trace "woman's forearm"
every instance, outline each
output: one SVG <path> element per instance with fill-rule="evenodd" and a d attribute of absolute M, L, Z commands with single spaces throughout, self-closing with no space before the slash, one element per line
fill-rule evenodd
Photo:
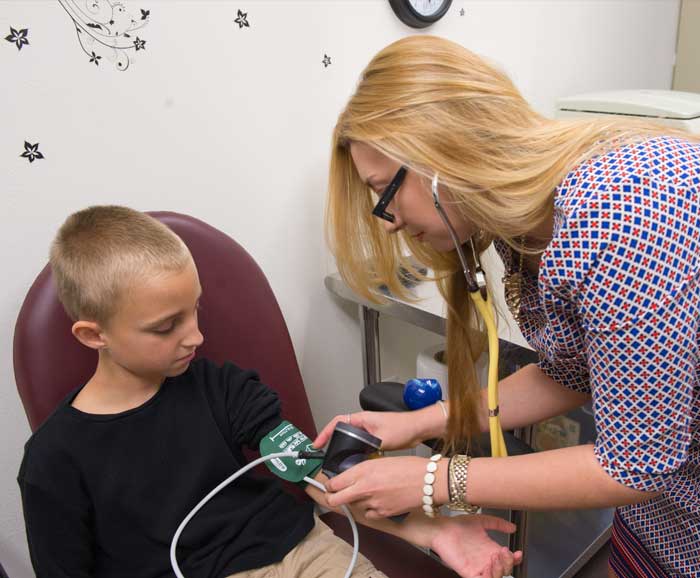
<path fill-rule="evenodd" d="M 608 475 L 600 465 L 594 454 L 592 444 L 524 455 L 501 458 L 474 458 L 468 467 L 467 499 L 474 504 L 495 508 L 506 508 L 536 510 L 544 510 L 610 507 L 642 502 L 652 498 L 658 494 L 639 491 L 620 484 Z"/>
<path fill-rule="evenodd" d="M 445 401 L 443 406 L 437 403 L 419 410 L 415 410 L 408 413 L 416 435 L 411 446 L 412 447 L 426 440 L 442 437 L 446 431 L 447 419 L 446 414 L 449 410 L 449 402 Z"/>
<path fill-rule="evenodd" d="M 502 429 L 508 430 L 531 425 L 551 417 L 564 414 L 588 401 L 589 395 L 573 391 L 559 384 L 540 370 L 535 363 L 522 368 L 499 382 L 499 406 Z M 487 390 L 484 386 L 481 397 L 480 428 L 483 432 L 488 431 L 488 411 Z"/>
<path fill-rule="evenodd" d="M 548 418 L 566 413 L 588 401 L 589 395 L 573 391 L 561 385 L 542 372 L 536 365 L 531 364 L 510 375 L 499 382 L 499 405 L 502 429 L 507 430 L 528 426 Z M 446 418 L 439 403 L 411 413 L 411 419 L 416 431 L 416 444 L 423 440 L 440 437 L 445 433 Z M 485 386 L 482 390 L 480 412 L 480 429 L 484 432 L 488 431 L 488 411 L 487 390 Z M 449 412 L 450 401 L 445 401 L 445 407 Z"/>

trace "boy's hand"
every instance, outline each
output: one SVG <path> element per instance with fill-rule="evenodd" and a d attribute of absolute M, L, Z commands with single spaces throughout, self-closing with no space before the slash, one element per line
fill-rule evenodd
<path fill-rule="evenodd" d="M 425 520 L 434 523 L 430 548 L 440 556 L 444 563 L 454 570 L 463 578 L 499 578 L 510 575 L 514 566 L 519 565 L 522 561 L 522 551 L 511 553 L 508 549 L 498 544 L 487 534 L 487 529 L 505 533 L 512 533 L 515 529 L 515 525 L 500 518 L 486 515 L 461 515 L 452 517 L 439 517 Z"/>
<path fill-rule="evenodd" d="M 514 566 L 518 565 L 523 561 L 522 552 L 511 553 L 508 549 L 499 545 L 488 535 L 487 530 L 510 534 L 515 531 L 515 525 L 501 518 L 485 515 L 461 515 L 457 516 L 429 518 L 420 510 L 412 511 L 404 522 L 398 523 L 385 519 L 369 519 L 364 516 L 365 511 L 349 506 L 355 520 L 363 524 L 402 538 L 418 546 L 431 549 L 439 555 L 445 564 L 454 570 L 462 578 L 499 578 L 510 575 Z M 310 484 L 305 490 L 317 503 L 340 514 L 344 513 L 338 508 L 330 507 L 327 503 L 325 494 Z M 320 471 L 313 477 L 325 485 L 329 479 Z"/>

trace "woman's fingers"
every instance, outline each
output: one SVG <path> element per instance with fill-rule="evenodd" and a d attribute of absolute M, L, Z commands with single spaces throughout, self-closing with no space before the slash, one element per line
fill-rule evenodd
<path fill-rule="evenodd" d="M 488 515 L 482 515 L 481 518 L 484 529 L 491 530 L 509 534 L 515 532 L 516 528 L 516 525 L 502 518 Z"/>
<path fill-rule="evenodd" d="M 327 492 L 332 493 L 339 492 L 351 485 L 355 483 L 353 470 L 348 468 L 348 470 L 329 479 L 325 484 Z"/>
<path fill-rule="evenodd" d="M 352 414 L 342 414 L 334 417 L 321 431 L 313 442 L 313 447 L 319 449 L 325 447 L 330 440 L 337 423 L 340 422 L 348 423 L 348 416 Z"/>
<path fill-rule="evenodd" d="M 326 494 L 326 501 L 330 507 L 335 508 L 345 505 L 353 504 L 357 499 L 358 497 L 352 486 L 331 494 Z"/>
<path fill-rule="evenodd" d="M 326 484 L 327 493 L 326 498 L 327 503 L 332 507 L 337 507 L 351 503 L 362 497 L 357 494 L 355 486 L 356 482 L 354 478 L 354 473 L 349 470 L 341 474 L 332 478 Z"/>
<path fill-rule="evenodd" d="M 347 423 L 355 427 L 369 431 L 370 429 L 367 424 L 367 417 L 373 412 L 353 412 L 335 416 L 322 430 L 313 442 L 313 447 L 319 449 L 323 448 L 330 440 L 334 430 L 338 422 Z"/>
<path fill-rule="evenodd" d="M 364 515 L 367 520 L 379 520 L 383 518 L 379 515 L 377 511 L 370 509 L 368 509 L 364 511 Z"/>
<path fill-rule="evenodd" d="M 362 512 L 369 519 L 379 519 L 383 516 L 374 508 L 376 507 L 371 497 L 364 493 L 357 481 L 350 476 L 350 472 L 344 472 L 344 473 L 331 479 L 326 485 L 328 491 L 325 495 L 326 504 L 333 508 L 337 508 L 343 505 L 352 506 L 353 510 Z M 333 490 L 329 486 L 333 483 Z M 368 515 L 368 512 L 373 512 Z"/>

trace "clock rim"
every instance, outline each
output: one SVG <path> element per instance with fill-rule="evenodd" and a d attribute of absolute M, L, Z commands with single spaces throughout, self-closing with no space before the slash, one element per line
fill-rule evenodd
<path fill-rule="evenodd" d="M 389 0 L 390 5 L 399 19 L 405 24 L 414 28 L 425 28 L 438 21 L 444 16 L 451 6 L 453 0 L 446 0 L 443 6 L 434 14 L 430 16 L 424 16 L 417 12 L 410 3 L 410 0 Z"/>

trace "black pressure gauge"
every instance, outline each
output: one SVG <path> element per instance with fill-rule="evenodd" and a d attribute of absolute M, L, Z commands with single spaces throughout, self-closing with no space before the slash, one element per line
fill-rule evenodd
<path fill-rule="evenodd" d="M 367 459 L 368 455 L 379 450 L 381 446 L 381 440 L 361 429 L 339 421 L 335 428 L 325 453 L 326 455 L 322 467 L 323 471 L 329 478 L 341 473 L 353 466 Z"/>
<path fill-rule="evenodd" d="M 434 23 L 444 16 L 451 4 L 453 0 L 389 0 L 391 7 L 402 22 L 414 28 L 424 28 Z"/>

